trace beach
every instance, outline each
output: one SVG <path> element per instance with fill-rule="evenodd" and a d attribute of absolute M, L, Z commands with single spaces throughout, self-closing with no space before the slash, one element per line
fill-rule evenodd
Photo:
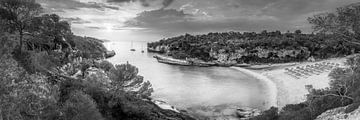
<path fill-rule="evenodd" d="M 287 70 L 316 64 L 328 63 L 339 64 L 339 66 L 343 66 L 345 61 L 347 57 L 342 58 L 334 58 L 320 61 L 312 62 L 290 63 L 281 64 L 265 65 L 257 65 L 253 67 L 246 68 L 236 67 L 231 67 L 240 71 L 253 76 L 258 79 L 264 82 L 268 87 L 269 92 L 267 95 L 270 97 L 269 100 L 270 105 L 281 108 L 288 104 L 295 104 L 303 102 L 306 100 L 306 94 L 308 94 L 308 89 L 304 86 L 311 85 L 313 88 L 318 89 L 325 88 L 329 86 L 330 79 L 328 75 L 332 70 L 325 70 L 320 73 L 305 76 L 297 77 L 297 78 L 291 75 L 289 75 Z"/>

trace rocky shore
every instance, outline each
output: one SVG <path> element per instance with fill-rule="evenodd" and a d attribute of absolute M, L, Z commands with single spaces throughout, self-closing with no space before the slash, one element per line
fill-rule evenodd
<path fill-rule="evenodd" d="M 193 115 L 196 119 L 203 120 L 203 119 L 210 120 L 246 120 L 258 115 L 260 115 L 261 111 L 259 110 L 246 107 L 242 107 L 235 105 L 219 105 L 215 106 L 198 106 L 192 107 L 187 109 L 188 112 Z"/>
<path fill-rule="evenodd" d="M 177 59 L 173 58 L 170 56 L 157 55 L 153 57 L 159 61 L 157 62 L 168 64 L 174 65 L 191 66 L 208 67 L 214 66 L 223 67 L 249 67 L 252 65 L 248 64 L 241 64 L 225 62 L 207 62 L 200 60 L 192 58 L 186 59 L 185 60 L 181 59 Z"/>

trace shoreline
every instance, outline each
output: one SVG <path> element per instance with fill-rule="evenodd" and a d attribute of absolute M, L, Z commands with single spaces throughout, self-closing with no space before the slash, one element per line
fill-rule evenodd
<path fill-rule="evenodd" d="M 249 75 L 259 80 L 264 82 L 266 85 L 267 89 L 269 89 L 269 94 L 266 94 L 269 96 L 270 100 L 268 103 L 268 104 L 269 105 L 264 108 L 269 108 L 273 106 L 276 107 L 278 107 L 277 103 L 278 99 L 277 101 L 278 91 L 277 86 L 272 80 L 265 76 L 259 73 L 252 70 L 246 69 L 247 68 L 235 67 L 229 67 L 236 70 L 237 70 L 241 72 Z"/>
<path fill-rule="evenodd" d="M 259 80 L 264 82 L 270 92 L 267 94 L 270 99 L 268 106 L 265 107 L 269 108 L 272 106 L 276 107 L 281 108 L 288 104 L 295 104 L 303 102 L 306 100 L 306 94 L 308 94 L 308 89 L 304 86 L 308 85 L 312 85 L 313 88 L 318 89 L 325 88 L 329 86 L 330 79 L 328 76 L 331 70 L 325 71 L 319 74 L 305 77 L 297 78 L 297 79 L 287 74 L 285 69 L 290 68 L 303 67 L 307 65 L 312 65 L 318 63 L 327 62 L 339 64 L 342 66 L 346 60 L 349 56 L 348 57 L 334 58 L 313 62 L 289 63 L 268 65 L 258 65 L 254 67 L 230 67 L 244 73 L 252 76 Z"/>

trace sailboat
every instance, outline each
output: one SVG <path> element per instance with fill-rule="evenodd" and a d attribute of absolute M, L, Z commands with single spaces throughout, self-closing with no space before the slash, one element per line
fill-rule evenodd
<path fill-rule="evenodd" d="M 142 48 L 141 53 L 144 53 L 143 44 L 141 48 L 141 50 Z"/>
<path fill-rule="evenodd" d="M 131 43 L 131 47 L 130 51 L 135 51 L 137 50 L 133 48 L 133 40 Z"/>

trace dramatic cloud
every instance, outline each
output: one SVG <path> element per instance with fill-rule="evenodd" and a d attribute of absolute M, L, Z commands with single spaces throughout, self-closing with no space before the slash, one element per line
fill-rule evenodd
<path fill-rule="evenodd" d="M 279 23 L 276 18 L 274 18 L 267 16 L 251 16 L 241 17 L 217 18 L 213 18 L 210 16 L 194 14 L 186 13 L 182 10 L 168 9 L 157 9 L 159 10 L 147 11 L 141 13 L 136 17 L 126 22 L 127 27 L 131 27 L 146 28 L 146 31 L 150 29 L 154 32 L 169 35 L 173 35 L 187 33 L 200 33 L 213 32 L 220 31 L 218 32 L 227 31 L 257 31 L 265 29 L 272 30 L 282 29 L 286 29 L 289 24 L 287 23 Z"/>
<path fill-rule="evenodd" d="M 92 22 L 88 21 L 82 19 L 78 17 L 73 17 L 75 18 L 61 18 L 64 20 L 70 22 L 68 23 L 79 24 L 83 24 L 90 23 Z"/>
<path fill-rule="evenodd" d="M 172 4 L 174 1 L 175 0 L 164 0 L 162 4 L 163 4 L 163 8 L 165 8 Z"/>
<path fill-rule="evenodd" d="M 56 12 L 66 10 L 78 10 L 81 8 L 85 8 L 101 10 L 108 9 L 119 10 L 119 8 L 115 6 L 111 6 L 103 3 L 93 2 L 82 2 L 75 0 L 37 0 L 38 3 L 39 1 L 48 12 Z"/>
<path fill-rule="evenodd" d="M 114 3 L 119 3 L 134 2 L 140 2 L 142 6 L 146 7 L 150 6 L 149 2 L 146 0 L 107 0 L 107 2 Z"/>
<path fill-rule="evenodd" d="M 175 1 L 173 0 L 107 0 L 107 2 L 112 3 L 126 3 L 135 2 L 139 2 L 142 6 L 147 7 L 151 6 L 151 4 L 155 4 L 161 2 L 162 8 L 165 8 L 172 4 Z"/>
<path fill-rule="evenodd" d="M 48 12 L 55 12 L 65 17 L 78 27 L 88 28 L 105 30 L 134 31 L 141 31 L 161 33 L 165 34 L 202 33 L 218 31 L 256 31 L 269 30 L 292 31 L 299 29 L 305 32 L 312 32 L 311 26 L 305 19 L 319 13 L 333 11 L 338 7 L 350 4 L 359 0 L 37 0 L 43 5 Z"/>
<path fill-rule="evenodd" d="M 91 26 L 88 26 L 87 28 L 101 30 L 99 29 L 103 29 L 105 28 Z"/>
<path fill-rule="evenodd" d="M 165 24 L 169 24 L 181 22 L 185 22 L 191 18 L 188 18 L 192 15 L 186 14 L 182 11 L 180 11 L 173 9 L 157 9 L 159 10 L 145 11 L 137 15 L 138 16 L 133 19 L 132 19 L 127 22 L 129 25 L 139 26 L 143 26 L 154 27 L 157 25 Z"/>
<path fill-rule="evenodd" d="M 275 30 L 287 31 L 288 30 L 293 31 L 297 29 L 300 29 L 306 32 L 312 32 L 311 27 L 306 20 L 307 18 L 315 14 L 328 11 L 334 10 L 338 7 L 358 1 L 356 0 L 345 0 L 341 1 L 333 0 L 201 0 L 195 1 L 191 0 L 173 1 L 171 0 L 172 5 L 172 9 L 161 9 L 143 12 L 133 19 L 128 21 L 127 25 L 131 26 L 142 27 L 156 31 L 163 32 L 177 32 L 181 33 L 185 32 L 230 31 L 230 30 L 245 31 L 250 31 Z"/>

